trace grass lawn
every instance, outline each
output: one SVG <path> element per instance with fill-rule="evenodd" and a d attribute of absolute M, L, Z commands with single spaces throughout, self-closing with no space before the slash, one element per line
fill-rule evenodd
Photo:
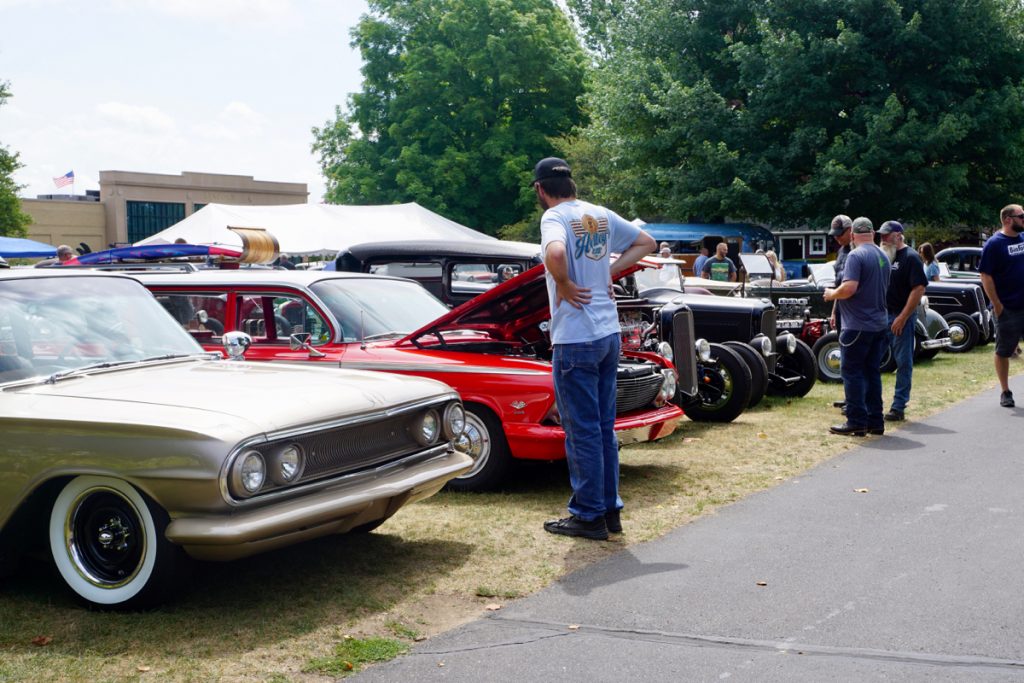
<path fill-rule="evenodd" d="M 553 536 L 542 531 L 543 520 L 564 515 L 569 483 L 564 464 L 526 466 L 504 492 L 484 494 L 441 494 L 405 509 L 371 535 L 328 538 L 234 563 L 198 565 L 190 591 L 171 604 L 149 613 L 122 614 L 87 611 L 72 600 L 47 562 L 30 561 L 0 586 L 0 681 L 232 680 L 237 681 L 331 680 L 370 661 L 395 655 L 409 645 L 544 587 L 566 573 L 636 543 L 651 539 L 753 492 L 768 488 L 864 441 L 828 434 L 827 425 L 843 421 L 831 401 L 841 398 L 841 386 L 818 384 L 806 398 L 791 400 L 769 398 L 728 426 L 683 422 L 677 433 L 661 442 L 624 448 L 621 467 L 624 534 L 605 544 Z M 917 367 L 908 420 L 920 418 L 995 385 L 991 345 L 964 355 L 941 354 Z M 886 406 L 891 397 L 893 376 L 885 377 Z M 1020 372 L 1024 363 L 1011 362 L 1011 373 Z"/>

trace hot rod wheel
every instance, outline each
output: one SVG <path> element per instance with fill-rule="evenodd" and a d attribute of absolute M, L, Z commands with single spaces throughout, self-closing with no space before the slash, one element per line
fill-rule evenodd
<path fill-rule="evenodd" d="M 751 376 L 749 367 L 735 351 L 721 344 L 711 343 L 711 362 L 697 361 L 698 382 L 698 401 L 684 405 L 685 412 L 693 421 L 730 422 L 743 412 L 749 400 L 751 388 Z"/>
<path fill-rule="evenodd" d="M 722 343 L 737 353 L 749 367 L 751 374 L 751 394 L 746 408 L 752 408 L 757 406 L 764 396 L 768 388 L 769 378 L 767 363 L 762 355 L 749 345 L 739 341 L 729 341 Z"/>

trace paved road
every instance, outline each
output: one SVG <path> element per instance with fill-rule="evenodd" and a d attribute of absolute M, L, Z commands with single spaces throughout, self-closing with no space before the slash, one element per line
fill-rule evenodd
<path fill-rule="evenodd" d="M 566 577 L 550 588 L 490 616 L 424 642 L 409 655 L 363 672 L 361 681 L 832 681 L 1024 681 L 1024 470 L 1024 408 L 1000 409 L 997 391 L 988 391 L 943 413 L 863 441 L 863 445 L 769 491 L 759 493 L 655 541 L 636 546 Z M 1024 377 L 1010 384 L 1024 405 Z"/>

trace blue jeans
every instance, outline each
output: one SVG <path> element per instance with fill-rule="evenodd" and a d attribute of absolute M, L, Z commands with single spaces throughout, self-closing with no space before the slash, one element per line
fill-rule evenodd
<path fill-rule="evenodd" d="M 891 324 L 897 316 L 890 313 L 888 319 L 890 326 L 890 348 L 897 366 L 894 397 L 891 406 L 893 410 L 903 412 L 909 402 L 912 384 L 913 362 L 916 316 L 916 310 L 908 318 L 900 335 L 894 335 L 891 331 Z"/>
<path fill-rule="evenodd" d="M 841 375 L 844 383 L 847 423 L 856 427 L 874 428 L 884 426 L 882 407 L 882 387 L 880 365 L 890 334 L 887 328 L 876 332 L 848 329 L 843 329 L 839 337 L 841 348 Z"/>
<path fill-rule="evenodd" d="M 614 431 L 616 411 L 616 381 L 621 339 L 617 333 L 595 341 L 571 344 L 555 344 L 553 356 L 553 374 L 557 405 L 565 435 L 565 448 L 573 494 L 568 505 L 570 514 L 590 522 L 624 506 L 618 494 L 619 469 L 618 444 Z"/>

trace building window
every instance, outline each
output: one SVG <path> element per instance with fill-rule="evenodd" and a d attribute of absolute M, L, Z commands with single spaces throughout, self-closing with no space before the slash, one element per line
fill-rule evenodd
<path fill-rule="evenodd" d="M 208 204 L 204 203 L 194 203 L 192 209 L 193 213 L 194 213 L 205 207 Z"/>
<path fill-rule="evenodd" d="M 135 243 L 159 232 L 184 219 L 185 215 L 185 205 L 181 203 L 126 201 L 127 223 L 127 235 L 129 243 Z"/>
<path fill-rule="evenodd" d="M 825 236 L 812 236 L 810 239 L 810 248 L 809 252 L 811 256 L 821 256 L 826 254 L 826 240 Z"/>

